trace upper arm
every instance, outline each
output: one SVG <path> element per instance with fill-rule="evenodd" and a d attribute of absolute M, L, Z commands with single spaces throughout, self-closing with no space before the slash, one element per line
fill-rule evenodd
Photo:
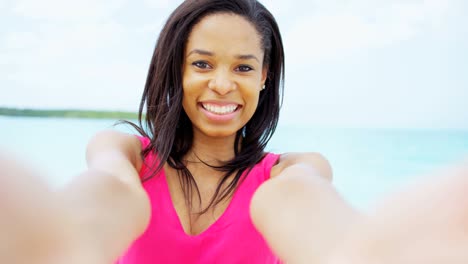
<path fill-rule="evenodd" d="M 286 153 L 281 155 L 278 164 L 272 168 L 271 176 L 272 178 L 278 175 L 285 169 L 291 166 L 299 165 L 301 166 L 305 166 L 313 170 L 317 174 L 322 177 L 332 182 L 333 174 L 332 169 L 329 162 L 324 156 L 319 153 L 313 152 L 308 152 L 306 153 Z"/>
<path fill-rule="evenodd" d="M 138 173 L 141 167 L 142 161 L 140 155 L 141 149 L 141 145 L 137 137 L 116 131 L 109 130 L 97 133 L 89 142 L 86 151 L 86 159 L 89 169 L 93 169 L 106 172 L 117 177 L 121 180 L 130 184 L 140 186 L 140 181 Z"/>

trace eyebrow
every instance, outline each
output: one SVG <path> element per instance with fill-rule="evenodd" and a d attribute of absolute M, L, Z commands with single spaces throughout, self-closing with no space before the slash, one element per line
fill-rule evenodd
<path fill-rule="evenodd" d="M 260 63 L 259 59 L 255 56 L 251 54 L 246 54 L 248 55 L 237 55 L 236 57 L 237 59 L 246 60 L 253 59 Z"/>
<path fill-rule="evenodd" d="M 188 53 L 187 57 L 191 55 L 192 54 L 196 54 L 208 56 L 212 56 L 216 55 L 212 52 L 204 50 L 198 49 L 194 49 Z M 261 61 L 254 55 L 250 54 L 244 54 L 242 55 L 236 55 L 235 58 L 243 60 L 246 60 L 253 59 L 259 62 Z"/>
<path fill-rule="evenodd" d="M 214 56 L 214 53 L 212 52 L 207 51 L 199 49 L 195 49 L 191 51 L 187 54 L 187 57 L 191 55 L 192 54 L 196 54 L 210 56 Z"/>

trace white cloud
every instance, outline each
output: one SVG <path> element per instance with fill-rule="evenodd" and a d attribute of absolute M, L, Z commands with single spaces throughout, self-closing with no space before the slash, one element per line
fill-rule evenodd
<path fill-rule="evenodd" d="M 91 54 L 104 50 L 108 47 L 114 45 L 118 45 L 121 41 L 121 37 L 125 29 L 120 24 L 114 23 L 101 23 L 97 24 L 78 24 L 66 26 L 62 26 L 58 24 L 43 25 L 34 31 L 20 31 L 7 33 L 4 39 L 3 44 L 0 48 L 5 50 L 7 54 L 7 58 L 11 63 L 20 65 L 39 64 L 46 64 L 50 65 L 57 60 L 68 58 L 77 58 L 77 54 Z"/>
<path fill-rule="evenodd" d="M 74 1 L 52 0 L 43 0 L 39 1 L 33 0 L 18 0 L 12 11 L 17 15 L 33 19 L 42 19 L 50 21 L 75 21 L 92 20 L 94 21 L 109 18 L 115 11 L 119 9 L 125 4 L 126 0 L 86 0 Z"/>
<path fill-rule="evenodd" d="M 261 1 L 264 6 L 275 16 L 275 19 L 279 19 L 282 15 L 286 15 L 287 12 L 293 8 L 294 3 L 292 1 L 278 0 L 264 0 L 266 1 Z"/>
<path fill-rule="evenodd" d="M 54 25 L 45 25 L 33 32 L 11 32 L 4 37 L 3 44 L 0 48 L 2 59 L 0 63 L 0 78 L 14 88 L 9 97 L 1 97 L 0 104 L 13 103 L 39 107 L 63 107 L 72 106 L 76 107 L 113 108 L 125 107 L 124 97 L 128 98 L 123 89 L 135 84 L 142 88 L 141 80 L 145 78 L 135 73 L 135 66 L 126 62 L 128 57 L 120 57 L 122 50 L 127 50 L 125 42 L 121 37 L 126 35 L 126 31 L 121 25 L 114 23 L 97 23 L 95 24 L 78 24 L 66 26 Z M 99 94 L 97 87 L 123 95 L 123 99 L 89 103 L 94 98 L 93 94 Z"/>
<path fill-rule="evenodd" d="M 170 1 L 168 0 L 143 0 L 144 3 L 147 7 L 161 9 L 168 8 Z M 177 2 L 179 2 L 178 0 Z"/>
<path fill-rule="evenodd" d="M 48 70 L 44 71 L 39 70 L 35 71 L 31 68 L 7 75 L 3 82 L 15 83 L 16 88 L 2 95 L 0 105 L 9 104 L 13 101 L 13 106 L 20 106 L 44 108 L 74 108 L 97 109 L 116 109 L 135 110 L 138 105 L 144 84 L 146 68 L 141 65 L 128 63 L 124 62 L 120 63 L 102 63 L 91 64 L 86 67 L 69 65 L 65 64 L 54 68 L 47 66 Z"/>
<path fill-rule="evenodd" d="M 20 49 L 25 48 L 31 45 L 31 42 L 35 42 L 37 40 L 37 36 L 32 32 L 15 32 L 8 34 L 5 38 L 5 42 L 4 44 L 5 48 L 10 49 Z"/>
<path fill-rule="evenodd" d="M 299 17 L 291 27 L 289 31 L 285 32 L 285 45 L 293 62 L 298 62 L 305 59 L 311 59 L 317 62 L 324 59 L 337 58 L 360 50 L 391 45 L 412 38 L 422 31 L 440 28 L 444 23 L 451 9 L 456 8 L 456 0 L 431 0 L 393 1 L 369 1 L 362 0 L 345 3 L 341 1 L 317 1 L 312 4 L 315 10 L 312 14 Z"/>
<path fill-rule="evenodd" d="M 145 24 L 136 29 L 137 32 L 140 33 L 146 34 L 150 33 L 153 34 L 161 31 L 164 25 L 166 18 L 160 18 L 155 20 L 154 22 Z"/>

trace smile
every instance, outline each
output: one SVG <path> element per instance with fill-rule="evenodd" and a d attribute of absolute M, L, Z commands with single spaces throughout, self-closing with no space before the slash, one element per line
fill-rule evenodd
<path fill-rule="evenodd" d="M 207 103 L 203 103 L 201 104 L 204 109 L 214 114 L 221 115 L 225 115 L 230 114 L 236 111 L 237 110 L 239 105 L 235 104 L 221 105 Z"/>

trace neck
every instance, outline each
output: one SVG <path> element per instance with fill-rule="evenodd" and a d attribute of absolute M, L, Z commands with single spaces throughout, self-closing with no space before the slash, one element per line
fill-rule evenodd
<path fill-rule="evenodd" d="M 194 134 L 193 145 L 191 151 L 187 154 L 186 159 L 189 161 L 202 161 L 207 163 L 211 165 L 218 166 L 224 162 L 230 160 L 234 158 L 235 154 L 234 150 L 235 134 L 227 137 L 209 137 L 201 133 L 196 133 L 194 130 Z"/>

